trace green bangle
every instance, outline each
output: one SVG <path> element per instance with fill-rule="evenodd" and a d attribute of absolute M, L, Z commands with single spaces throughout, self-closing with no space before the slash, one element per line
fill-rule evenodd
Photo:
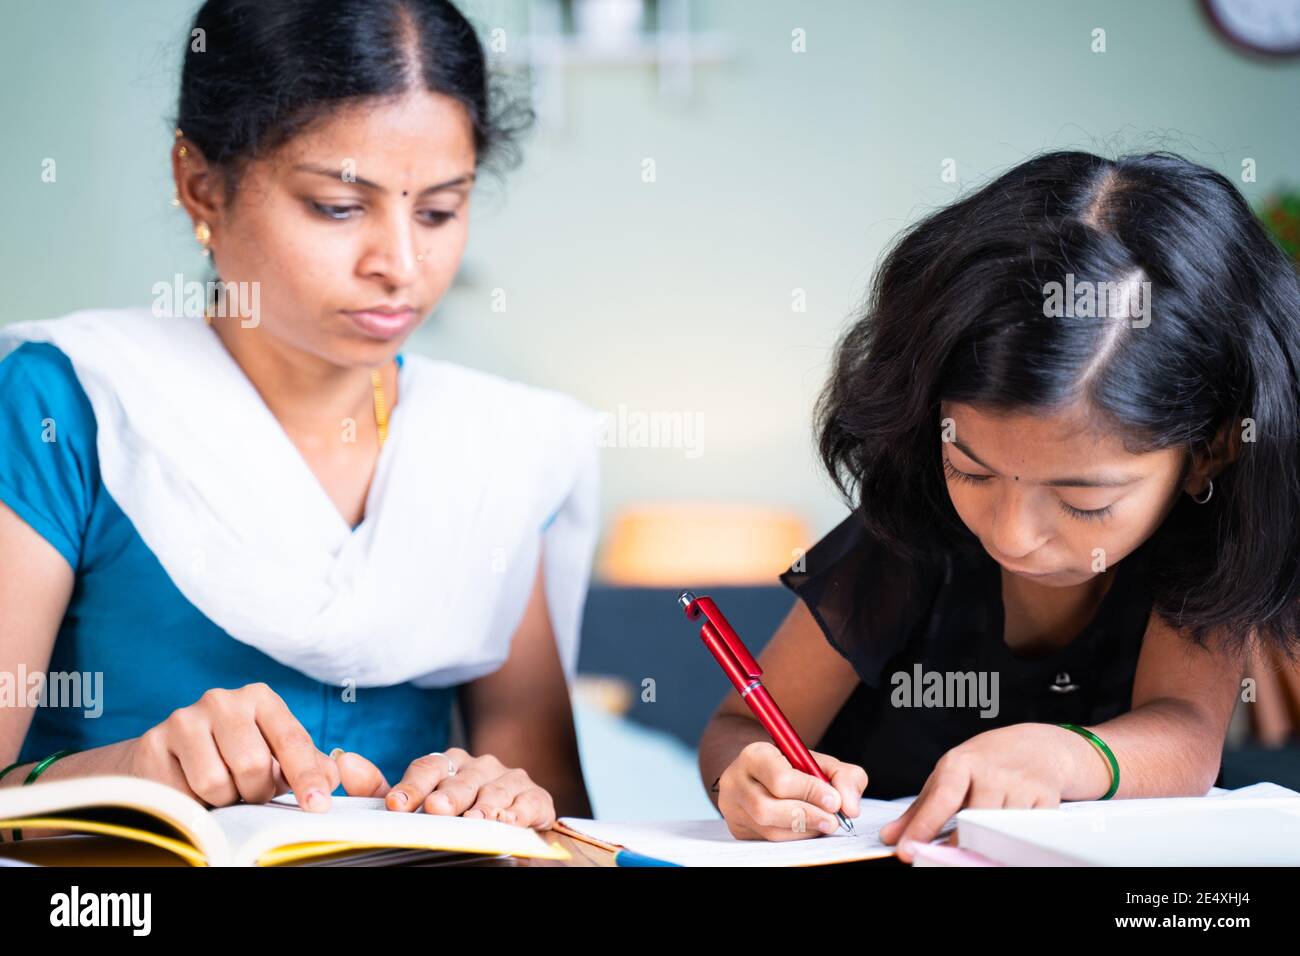
<path fill-rule="evenodd" d="M 45 758 L 34 766 L 24 781 L 24 785 L 31 784 L 55 761 L 65 756 L 75 753 L 76 751 L 65 749 L 57 752 Z"/>
<path fill-rule="evenodd" d="M 1058 726 L 1071 730 L 1083 736 L 1099 750 L 1109 763 L 1111 769 L 1112 781 L 1110 787 L 1100 799 L 1108 800 L 1117 792 L 1120 780 L 1120 772 L 1118 763 L 1112 751 L 1097 735 L 1087 729 L 1071 723 L 1060 723 Z"/>
<path fill-rule="evenodd" d="M 57 752 L 45 758 L 34 766 L 24 781 L 23 785 L 28 785 L 35 781 L 45 769 L 58 759 L 76 752 L 76 751 L 64 749 Z M 13 829 L 13 842 L 19 842 L 23 840 L 21 829 Z M 13 763 L 0 772 L 0 780 L 11 770 L 20 765 L 20 763 Z"/>

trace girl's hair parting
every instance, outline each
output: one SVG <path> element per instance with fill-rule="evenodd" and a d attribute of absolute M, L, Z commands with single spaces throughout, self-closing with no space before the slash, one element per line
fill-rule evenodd
<path fill-rule="evenodd" d="M 903 560 L 919 560 L 937 545 L 978 545 L 952 507 L 941 466 L 939 402 L 969 403 L 989 410 L 1046 413 L 1082 408 L 1090 424 L 1117 435 L 1132 453 L 1177 447 L 1188 453 L 1208 447 L 1217 434 L 1238 431 L 1241 452 L 1216 478 L 1211 502 L 1199 507 L 1183 493 L 1152 541 L 1154 610 L 1197 644 L 1222 637 L 1238 648 L 1252 635 L 1291 653 L 1300 634 L 1300 298 L 1296 272 L 1227 178 L 1178 156 L 1161 152 L 1108 159 L 1075 150 L 1038 155 L 908 229 L 886 254 L 862 312 L 841 339 L 816 412 L 820 457 L 840 491 L 878 541 Z M 1063 314 L 1073 300 L 1057 292 L 1073 288 L 1097 289 L 1096 307 Z"/>

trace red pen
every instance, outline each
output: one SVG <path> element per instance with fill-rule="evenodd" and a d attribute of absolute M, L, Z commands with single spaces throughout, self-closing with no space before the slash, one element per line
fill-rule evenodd
<path fill-rule="evenodd" d="M 689 591 L 683 591 L 677 600 L 689 620 L 696 620 L 702 615 L 705 619 L 701 629 L 701 638 L 734 687 L 793 767 L 831 785 L 829 780 L 760 680 L 762 670 L 711 598 L 697 597 Z M 851 833 L 855 829 L 841 810 L 836 814 L 842 826 Z"/>

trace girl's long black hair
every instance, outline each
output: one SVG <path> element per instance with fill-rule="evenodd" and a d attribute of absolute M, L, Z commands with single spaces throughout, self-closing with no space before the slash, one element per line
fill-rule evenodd
<path fill-rule="evenodd" d="M 1237 459 L 1215 478 L 1212 498 L 1202 507 L 1183 493 L 1153 540 L 1154 610 L 1198 645 L 1213 637 L 1241 648 L 1252 634 L 1290 654 L 1300 645 L 1300 303 L 1296 272 L 1225 176 L 1166 152 L 1110 158 L 1063 150 L 1035 157 L 910 228 L 886 254 L 863 311 L 839 342 L 830 378 L 816 406 L 820 457 L 839 489 L 873 535 L 902 559 L 915 560 L 945 544 L 971 545 L 974 540 L 951 505 L 940 463 L 939 402 L 946 400 L 1001 410 L 1056 412 L 1081 400 L 1093 421 L 1119 436 L 1133 453 L 1168 448 L 1205 449 L 1221 429 L 1236 430 L 1243 439 Z M 1044 307 L 1048 288 L 1079 283 L 1150 282 L 1149 317 L 1048 317 Z"/>

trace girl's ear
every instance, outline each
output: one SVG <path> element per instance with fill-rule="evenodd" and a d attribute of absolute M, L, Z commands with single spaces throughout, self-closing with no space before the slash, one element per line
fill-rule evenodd
<path fill-rule="evenodd" d="M 1215 477 L 1224 469 L 1235 461 L 1240 453 L 1244 426 L 1241 422 L 1230 418 L 1220 428 L 1210 445 L 1196 450 L 1193 454 L 1193 460 L 1184 482 L 1184 490 L 1194 496 L 1203 496 L 1209 481 Z"/>

